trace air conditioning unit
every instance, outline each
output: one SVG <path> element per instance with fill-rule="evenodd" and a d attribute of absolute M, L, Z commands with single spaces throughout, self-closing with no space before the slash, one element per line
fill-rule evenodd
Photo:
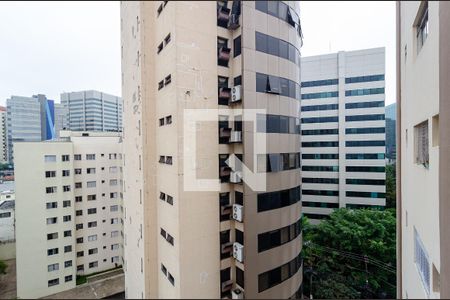
<path fill-rule="evenodd" d="M 237 171 L 232 171 L 230 174 L 230 182 L 233 183 L 241 183 L 242 181 L 242 176 L 241 172 Z"/>
<path fill-rule="evenodd" d="M 233 290 L 232 291 L 232 299 L 244 299 L 244 293 L 241 289 L 237 288 Z"/>
<path fill-rule="evenodd" d="M 237 242 L 236 241 L 233 245 L 233 257 L 238 261 L 242 263 L 244 260 L 244 246 Z"/>
<path fill-rule="evenodd" d="M 241 85 L 236 86 L 232 87 L 231 96 L 231 101 L 232 103 L 241 101 Z"/>
<path fill-rule="evenodd" d="M 230 139 L 230 143 L 238 143 L 242 142 L 242 132 L 240 131 L 231 131 Z"/>
<path fill-rule="evenodd" d="M 244 207 L 241 205 L 237 204 L 233 204 L 233 219 L 239 222 L 243 222 L 244 212 Z"/>

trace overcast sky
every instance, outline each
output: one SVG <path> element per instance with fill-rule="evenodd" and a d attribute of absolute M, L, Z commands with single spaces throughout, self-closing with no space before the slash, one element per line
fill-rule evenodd
<path fill-rule="evenodd" d="M 120 70 L 120 21 L 119 2 L 26 2 L 0 2 L 0 104 L 4 104 L 7 98 L 13 95 L 29 96 L 39 93 L 46 94 L 48 98 L 59 101 L 60 93 L 80 90 L 93 89 L 116 95 L 121 95 Z M 353 50 L 386 46 L 386 104 L 395 102 L 395 2 L 301 2 L 302 25 L 304 36 L 303 56 L 317 55 L 344 50 Z"/>

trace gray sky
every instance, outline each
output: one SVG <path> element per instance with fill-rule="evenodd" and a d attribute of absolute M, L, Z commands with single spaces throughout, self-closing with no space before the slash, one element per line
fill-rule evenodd
<path fill-rule="evenodd" d="M 120 70 L 120 21 L 119 2 L 32 2 L 0 2 L 0 104 L 4 104 L 7 98 L 13 95 L 29 96 L 39 93 L 46 94 L 48 98 L 59 101 L 60 92 L 94 89 L 117 95 L 121 95 Z M 386 46 L 386 104 L 393 103 L 395 99 L 395 2 L 301 2 L 302 12 L 302 26 L 305 38 L 302 55 L 307 56 L 347 50 L 353 50 Z"/>

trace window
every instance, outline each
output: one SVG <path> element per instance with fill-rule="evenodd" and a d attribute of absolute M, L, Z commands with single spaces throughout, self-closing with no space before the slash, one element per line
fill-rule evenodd
<path fill-rule="evenodd" d="M 244 271 L 242 270 L 238 267 L 236 267 L 236 283 L 243 288 L 244 288 Z M 271 1 L 267 1 L 268 3 L 273 2 Z"/>
<path fill-rule="evenodd" d="M 110 167 L 109 170 L 110 173 L 117 173 L 117 167 L 113 166 L 115 167 Z"/>
<path fill-rule="evenodd" d="M 56 155 L 45 155 L 44 157 L 44 161 L 47 162 L 56 162 Z"/>
<path fill-rule="evenodd" d="M 71 221 L 71 215 L 65 215 L 67 216 L 63 216 L 63 222 L 67 222 Z"/>
<path fill-rule="evenodd" d="M 166 86 L 171 83 L 171 75 L 170 74 L 166 76 L 164 82 L 165 86 Z"/>
<path fill-rule="evenodd" d="M 45 173 L 45 177 L 47 178 L 56 177 L 56 171 L 46 171 Z"/>
<path fill-rule="evenodd" d="M 119 235 L 119 231 L 112 231 L 111 234 L 112 239 L 114 237 L 118 237 Z"/>
<path fill-rule="evenodd" d="M 70 159 L 69 155 L 62 155 L 62 157 L 61 157 L 63 162 L 71 161 L 70 160 Z"/>
<path fill-rule="evenodd" d="M 117 186 L 118 182 L 117 179 L 114 179 L 110 180 L 110 186 Z"/>
<path fill-rule="evenodd" d="M 167 156 L 166 159 L 166 164 L 172 165 L 172 156 Z"/>
<path fill-rule="evenodd" d="M 88 210 L 88 214 L 96 214 L 97 211 L 96 208 L 89 208 Z"/>
<path fill-rule="evenodd" d="M 83 215 L 83 211 L 81 210 L 76 210 L 75 214 L 76 212 L 76 216 L 82 216 Z"/>
<path fill-rule="evenodd" d="M 89 264 L 89 268 L 94 268 L 98 267 L 98 261 L 93 261 L 95 262 L 90 262 Z"/>
<path fill-rule="evenodd" d="M 163 273 L 163 274 L 167 276 L 167 271 L 166 267 L 162 264 L 161 265 L 161 270 Z"/>
<path fill-rule="evenodd" d="M 423 165 L 428 168 L 429 162 L 429 135 L 428 120 L 414 127 L 414 133 L 415 139 L 414 137 L 415 149 L 415 163 Z"/>
<path fill-rule="evenodd" d="M 95 154 L 86 154 L 86 160 L 95 160 Z"/>
<path fill-rule="evenodd" d="M 64 265 L 65 268 L 73 266 L 72 265 L 72 260 L 68 260 L 70 261 L 66 261 L 65 260 Z"/>
<path fill-rule="evenodd" d="M 57 217 L 50 217 L 52 218 L 47 218 L 47 222 L 48 226 L 50 224 L 56 224 L 57 222 Z"/>
<path fill-rule="evenodd" d="M 385 159 L 385 153 L 352 153 L 350 154 L 346 154 L 346 159 L 366 160 L 367 159 Z"/>
<path fill-rule="evenodd" d="M 78 251 L 77 253 L 77 257 L 84 257 L 84 251 Z"/>
<path fill-rule="evenodd" d="M 4 213 L 0 213 L 0 218 L 7 218 L 11 217 L 11 212 L 8 212 Z"/>
<path fill-rule="evenodd" d="M 59 264 L 57 263 L 53 264 L 48 265 L 48 272 L 56 271 L 59 270 Z"/>
<path fill-rule="evenodd" d="M 118 250 L 119 248 L 119 244 L 115 244 L 111 245 L 111 250 Z"/>
<path fill-rule="evenodd" d="M 91 221 L 93 222 L 88 222 L 88 228 L 98 227 L 97 226 L 97 221 Z"/>
<path fill-rule="evenodd" d="M 174 286 L 175 284 L 175 280 L 173 276 L 169 273 L 168 273 L 167 277 L 170 283 Z"/>
<path fill-rule="evenodd" d="M 64 208 L 67 207 L 71 207 L 71 201 L 69 200 L 64 200 L 63 202 L 63 206 Z"/>
<path fill-rule="evenodd" d="M 416 264 L 418 270 L 424 287 L 428 296 L 430 293 L 430 266 L 429 257 L 424 245 L 422 242 L 420 237 L 416 229 L 414 227 L 414 260 Z"/>
<path fill-rule="evenodd" d="M 241 36 L 236 37 L 233 41 L 233 43 L 234 55 L 232 56 L 236 57 L 240 55 L 241 53 Z"/>
<path fill-rule="evenodd" d="M 159 159 L 159 163 L 165 163 L 165 156 L 160 156 Z"/>
<path fill-rule="evenodd" d="M 71 230 L 67 230 L 65 231 L 64 232 L 64 237 L 71 237 L 72 235 L 72 234 Z"/>
<path fill-rule="evenodd" d="M 49 233 L 51 234 L 47 234 L 47 240 L 51 240 L 59 238 L 58 237 L 58 233 Z"/>
<path fill-rule="evenodd" d="M 385 88 L 371 88 L 369 89 L 365 89 L 347 90 L 345 92 L 345 96 L 358 96 L 369 95 L 380 94 L 384 94 L 385 92 Z"/>
<path fill-rule="evenodd" d="M 419 20 L 420 20 L 418 24 L 417 25 L 417 51 L 419 52 L 423 46 L 428 36 L 429 32 L 428 10 L 428 2 L 425 2 L 425 6 L 422 10 L 422 15 Z"/>
<path fill-rule="evenodd" d="M 110 198 L 113 199 L 117 198 L 118 197 L 118 193 L 116 192 L 112 192 L 114 193 L 110 193 Z"/>
<path fill-rule="evenodd" d="M 166 123 L 167 125 L 172 123 L 172 116 L 167 116 L 166 119 Z"/>
<path fill-rule="evenodd" d="M 301 267 L 303 263 L 302 254 L 301 251 L 298 256 L 291 261 L 281 266 L 268 271 L 258 275 L 258 292 L 262 292 L 266 290 L 279 284 L 295 275 Z"/>
<path fill-rule="evenodd" d="M 57 191 L 57 187 L 55 186 L 51 186 L 53 187 L 46 187 L 46 192 L 47 194 L 56 193 Z"/>
<path fill-rule="evenodd" d="M 118 211 L 118 205 L 112 205 L 111 207 L 110 205 L 110 210 L 111 212 L 115 212 Z"/>
<path fill-rule="evenodd" d="M 91 194 L 93 195 L 88 195 L 87 198 L 88 201 L 92 201 L 96 200 L 96 194 Z"/>
<path fill-rule="evenodd" d="M 87 168 L 86 171 L 87 174 L 95 174 L 96 173 L 96 169 L 94 168 Z"/>
<path fill-rule="evenodd" d="M 90 242 L 98 240 L 97 239 L 97 235 L 90 235 L 92 236 L 88 236 L 88 241 Z"/>
<path fill-rule="evenodd" d="M 112 218 L 111 220 L 111 224 L 118 224 L 119 222 L 118 223 L 118 218 Z"/>
<path fill-rule="evenodd" d="M 169 195 L 167 195 L 167 200 L 166 200 L 168 204 L 173 205 L 173 197 Z"/>
<path fill-rule="evenodd" d="M 297 222 L 291 225 L 278 229 L 263 233 L 258 234 L 258 252 L 262 252 L 282 245 L 291 241 L 295 239 L 300 235 L 302 230 L 301 225 L 302 219 L 300 218 Z"/>
<path fill-rule="evenodd" d="M 53 280 L 48 280 L 48 287 L 50 287 L 55 286 L 59 284 L 59 279 L 51 279 Z"/>
<path fill-rule="evenodd" d="M 74 171 L 76 175 L 78 175 L 82 174 L 82 169 L 80 168 L 76 168 Z"/>
<path fill-rule="evenodd" d="M 50 256 L 58 254 L 59 250 L 58 248 L 51 248 L 53 249 L 48 249 L 47 251 L 47 255 Z"/>
<path fill-rule="evenodd" d="M 96 187 L 96 181 L 88 181 L 87 184 L 87 188 L 91 188 Z"/>
<path fill-rule="evenodd" d="M 257 197 L 257 213 L 289 206 L 298 202 L 301 200 L 300 186 L 290 189 L 258 194 Z"/>
<path fill-rule="evenodd" d="M 82 188 L 82 182 L 76 182 L 75 184 L 75 188 L 78 189 L 78 188 Z"/>
<path fill-rule="evenodd" d="M 81 154 L 75 154 L 74 156 L 74 160 L 79 161 L 83 158 L 82 157 Z"/>
<path fill-rule="evenodd" d="M 65 282 L 69 282 L 73 280 L 73 276 L 72 275 L 68 275 L 66 276 L 65 277 Z"/>
<path fill-rule="evenodd" d="M 98 248 L 92 248 L 94 249 L 89 249 L 88 252 L 89 255 L 93 255 L 98 253 Z"/>
<path fill-rule="evenodd" d="M 333 85 L 337 85 L 338 83 L 338 79 L 326 79 L 324 80 L 320 80 L 303 82 L 301 83 L 301 87 L 311 87 L 320 86 Z"/>
<path fill-rule="evenodd" d="M 82 202 L 82 196 L 76 196 L 75 198 L 75 202 Z"/>
<path fill-rule="evenodd" d="M 67 177 L 70 176 L 70 170 L 62 170 L 62 175 L 63 177 Z"/>
<path fill-rule="evenodd" d="M 46 208 L 49 209 L 57 208 L 57 202 L 47 202 L 46 204 Z"/>
<path fill-rule="evenodd" d="M 81 222 L 80 224 L 76 224 L 76 230 L 78 230 L 83 229 L 83 225 Z"/>
<path fill-rule="evenodd" d="M 63 188 L 63 192 L 69 192 L 71 189 L 70 185 L 64 185 Z"/>

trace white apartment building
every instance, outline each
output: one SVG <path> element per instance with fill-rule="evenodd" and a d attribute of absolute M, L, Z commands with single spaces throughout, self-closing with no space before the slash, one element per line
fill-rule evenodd
<path fill-rule="evenodd" d="M 0 241 L 11 241 L 15 239 L 15 207 L 14 192 L 10 191 L 5 191 L 0 193 Z"/>
<path fill-rule="evenodd" d="M 450 171 L 449 167 L 450 153 L 450 33 L 450 3 L 443 1 L 397 2 L 397 139 L 397 208 L 398 230 L 398 298 L 439 298 L 446 299 L 450 297 L 450 237 L 449 233 L 450 223 Z"/>
<path fill-rule="evenodd" d="M 17 296 L 21 298 L 36 298 L 54 294 L 75 287 L 76 283 L 76 275 L 85 275 L 110 269 L 122 265 L 122 243 L 121 162 L 121 139 L 118 133 L 101 133 L 60 131 L 61 139 L 42 142 L 24 142 L 15 144 L 16 214 Z"/>
<path fill-rule="evenodd" d="M 67 123 L 70 130 L 75 131 L 114 131 L 112 132 L 122 131 L 122 98 L 94 90 L 83 91 L 66 93 L 61 93 L 61 104 L 67 109 L 68 117 Z"/>
<path fill-rule="evenodd" d="M 355 208 L 375 207 L 380 208 L 385 206 L 385 48 L 371 49 L 336 53 L 302 58 L 301 76 L 302 80 L 301 120 L 302 202 L 304 215 L 314 222 L 327 217 L 333 210 L 340 207 Z"/>

